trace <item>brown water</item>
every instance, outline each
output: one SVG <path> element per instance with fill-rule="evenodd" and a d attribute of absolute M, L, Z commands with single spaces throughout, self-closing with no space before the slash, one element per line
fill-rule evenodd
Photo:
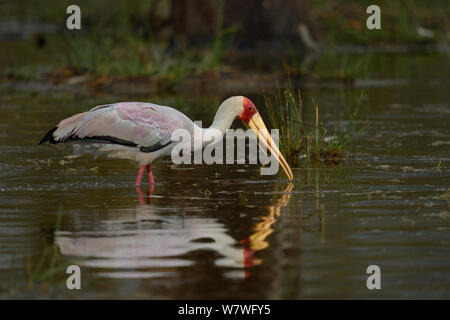
<path fill-rule="evenodd" d="M 27 84 L 13 87 L 3 85 L 0 100 L 0 298 L 284 298 L 450 298 L 450 231 L 449 200 L 450 120 L 448 55 L 426 55 L 405 74 L 403 60 L 407 66 L 412 64 L 406 54 L 394 64 L 387 64 L 378 77 L 357 80 L 355 87 L 303 88 L 304 101 L 314 97 L 320 105 L 322 120 L 331 126 L 346 115 L 365 88 L 366 94 L 362 102 L 362 117 L 369 119 L 369 127 L 357 136 L 351 161 L 336 166 L 312 165 L 294 168 L 295 181 L 288 183 L 281 174 L 277 177 L 261 177 L 257 166 L 169 166 L 163 161 L 154 164 L 156 186 L 153 194 L 148 197 L 146 185 L 136 190 L 134 186 L 136 167 L 128 162 L 86 158 L 70 159 L 70 146 L 36 145 L 45 132 L 61 119 L 97 104 L 123 100 L 153 101 L 179 107 L 195 120 L 202 119 L 207 126 L 223 96 L 212 94 L 200 99 L 196 96 L 131 97 L 61 90 Z M 70 264 L 80 265 L 82 272 L 82 290 L 67 290 L 65 267 Z M 373 264 L 380 265 L 382 289 L 371 291 L 366 288 L 366 268 Z M 249 95 L 253 100 L 262 102 L 258 95 Z"/>

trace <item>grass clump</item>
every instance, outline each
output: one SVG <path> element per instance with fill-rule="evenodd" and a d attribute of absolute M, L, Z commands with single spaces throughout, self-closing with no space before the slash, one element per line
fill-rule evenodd
<path fill-rule="evenodd" d="M 348 119 L 339 125 L 332 128 L 326 128 L 319 120 L 319 106 L 316 101 L 312 98 L 313 108 L 310 110 L 305 110 L 303 101 L 301 96 L 300 89 L 294 90 L 291 83 L 288 88 L 273 95 L 265 95 L 265 104 L 272 128 L 279 128 L 280 132 L 279 144 L 280 150 L 285 156 L 287 161 L 294 166 L 299 165 L 301 161 L 312 162 L 314 161 L 335 163 L 348 160 L 352 147 L 352 143 L 357 132 L 355 130 L 355 121 L 359 111 L 360 103 L 348 114 Z M 314 121 L 306 121 L 304 116 L 307 111 L 312 111 L 314 114 Z M 363 95 L 361 91 L 360 102 Z"/>

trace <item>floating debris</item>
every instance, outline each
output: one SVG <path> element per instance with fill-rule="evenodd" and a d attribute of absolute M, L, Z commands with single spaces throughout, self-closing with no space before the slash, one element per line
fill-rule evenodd
<path fill-rule="evenodd" d="M 441 167 L 442 163 L 442 159 L 441 158 L 436 168 L 437 171 L 440 172 L 442 171 L 442 165 Z"/>
<path fill-rule="evenodd" d="M 448 188 L 445 193 L 444 196 L 444 198 L 448 201 L 450 201 L 450 188 Z"/>
<path fill-rule="evenodd" d="M 61 166 L 65 166 L 64 165 L 72 163 L 71 161 L 61 160 L 58 162 Z"/>
<path fill-rule="evenodd" d="M 65 158 L 70 160 L 75 159 L 80 157 L 80 155 L 67 155 L 69 156 L 65 156 Z"/>
<path fill-rule="evenodd" d="M 72 175 L 77 173 L 77 170 L 74 168 L 67 168 L 66 171 L 66 175 Z"/>
<path fill-rule="evenodd" d="M 203 193 L 203 195 L 207 198 L 209 198 L 212 194 L 212 192 L 208 189 L 206 189 Z"/>
<path fill-rule="evenodd" d="M 432 143 L 431 142 L 431 146 L 438 147 L 436 146 L 446 145 L 450 145 L 450 141 L 436 141 Z"/>
<path fill-rule="evenodd" d="M 97 166 L 93 167 L 88 170 L 97 174 L 99 173 L 99 167 Z"/>

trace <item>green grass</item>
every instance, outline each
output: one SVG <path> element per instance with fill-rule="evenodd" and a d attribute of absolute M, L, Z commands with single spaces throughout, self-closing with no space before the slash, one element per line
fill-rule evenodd
<path fill-rule="evenodd" d="M 150 76 L 162 83 L 172 84 L 182 81 L 188 76 L 197 75 L 220 70 L 224 65 L 224 58 L 238 30 L 236 26 L 223 28 L 225 0 L 221 0 L 218 15 L 217 29 L 210 42 L 198 47 L 188 47 L 183 50 L 171 47 L 168 35 L 160 37 L 157 30 L 153 30 L 148 15 L 155 14 L 156 1 L 136 1 L 126 2 L 115 5 L 107 12 L 103 12 L 104 7 L 110 5 L 103 0 L 93 4 L 86 1 L 81 1 L 83 28 L 76 32 L 65 30 L 56 34 L 45 36 L 46 42 L 45 46 L 37 48 L 33 39 L 21 42 L 8 43 L 5 53 L 0 53 L 0 57 L 6 59 L 0 67 L 4 67 L 3 74 L 16 79 L 39 79 L 46 75 L 63 74 L 65 70 L 72 70 L 77 74 L 87 74 L 95 76 Z M 27 10 L 43 20 L 60 25 L 65 24 L 65 4 L 57 2 L 57 16 L 47 5 L 42 12 L 34 2 L 26 1 Z M 13 6 L 11 14 L 21 17 L 24 12 Z"/>
<path fill-rule="evenodd" d="M 129 76 L 150 75 L 159 75 L 163 74 L 177 78 L 192 71 L 190 67 L 195 68 L 189 52 L 183 55 L 170 54 L 165 54 L 162 48 L 150 42 L 146 42 L 138 37 L 131 37 L 113 36 L 103 37 L 100 35 L 85 35 L 81 36 L 68 37 L 67 41 L 70 48 L 66 63 L 80 71 L 96 75 L 125 75 Z"/>
<path fill-rule="evenodd" d="M 167 43 L 158 42 L 153 35 L 146 39 L 138 35 L 131 35 L 126 32 L 119 32 L 107 34 L 93 32 L 81 33 L 75 35 L 67 34 L 66 39 L 70 50 L 65 63 L 82 72 L 103 76 L 114 75 L 139 76 L 140 75 L 159 76 L 171 84 L 181 81 L 188 75 L 201 74 L 219 68 L 223 65 L 223 59 L 227 50 L 231 45 L 238 27 L 223 28 L 224 1 L 222 1 L 218 12 L 218 25 L 213 41 L 201 48 L 192 48 L 184 50 L 167 50 Z"/>
<path fill-rule="evenodd" d="M 320 122 L 320 111 L 318 103 L 312 98 L 313 108 L 306 110 L 299 89 L 294 89 L 291 83 L 288 88 L 271 95 L 265 95 L 265 104 L 270 121 L 272 127 L 280 129 L 280 138 L 279 142 L 280 150 L 285 156 L 287 161 L 293 166 L 299 165 L 302 161 L 311 162 L 317 161 L 322 162 L 338 162 L 348 160 L 352 148 L 352 144 L 356 134 L 355 122 L 360 108 L 360 103 L 349 113 L 345 122 L 341 122 L 342 126 L 337 126 L 329 130 Z M 313 112 L 314 116 L 314 122 L 309 122 L 304 120 L 304 114 L 307 112 Z M 363 95 L 363 91 L 360 97 L 360 102 Z"/>

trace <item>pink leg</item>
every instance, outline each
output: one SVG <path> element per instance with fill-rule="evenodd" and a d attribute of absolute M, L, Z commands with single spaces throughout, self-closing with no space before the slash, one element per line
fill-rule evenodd
<path fill-rule="evenodd" d="M 149 186 L 149 192 L 152 193 L 154 188 L 154 180 L 151 166 L 150 164 L 146 166 L 148 172 Z"/>
<path fill-rule="evenodd" d="M 146 167 L 148 172 L 149 183 L 152 184 L 154 184 L 154 180 L 152 170 L 151 165 L 147 165 Z"/>
<path fill-rule="evenodd" d="M 142 178 L 145 168 L 145 166 L 141 166 L 143 167 L 140 167 L 138 173 L 136 181 L 135 186 L 140 186 L 141 184 Z"/>

